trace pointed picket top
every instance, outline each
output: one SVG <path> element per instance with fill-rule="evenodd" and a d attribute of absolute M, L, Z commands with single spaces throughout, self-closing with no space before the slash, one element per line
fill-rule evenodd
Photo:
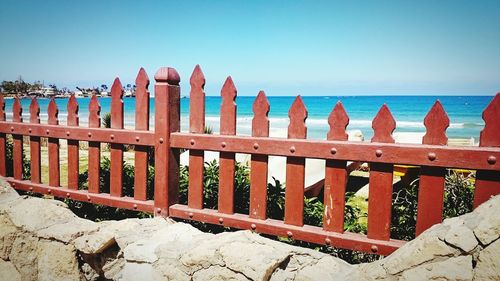
<path fill-rule="evenodd" d="M 253 110 L 254 116 L 252 122 L 252 136 L 257 137 L 265 137 L 269 136 L 269 120 L 268 116 L 270 109 L 270 105 L 264 91 L 260 91 L 257 96 L 253 104 Z"/>
<path fill-rule="evenodd" d="M 190 84 L 192 88 L 193 88 L 200 89 L 198 88 L 204 89 L 205 83 L 205 78 L 200 66 L 197 64 L 194 69 L 192 74 L 190 78 Z"/>
<path fill-rule="evenodd" d="M 135 85 L 136 83 L 135 100 L 135 104 L 136 108 L 135 113 L 135 128 L 138 130 L 149 130 L 149 120 L 150 94 L 148 90 L 149 85 L 150 81 L 147 74 L 145 70 L 141 67 L 136 78 Z"/>
<path fill-rule="evenodd" d="M 189 131 L 192 133 L 203 133 L 205 125 L 205 94 L 204 90 L 205 82 L 205 78 L 203 74 L 199 65 L 196 65 L 191 76 L 190 81 L 191 90 L 190 91 L 190 115 Z"/>
<path fill-rule="evenodd" d="M 330 126 L 330 130 L 327 135 L 327 140 L 348 140 L 348 135 L 346 132 L 346 128 L 349 123 L 349 118 L 342 104 L 339 100 L 331 112 L 328 118 L 328 122 Z"/>
<path fill-rule="evenodd" d="M 14 99 L 13 105 L 12 107 L 13 113 L 13 117 L 12 121 L 15 122 L 22 122 L 22 107 L 19 98 L 16 96 Z"/>
<path fill-rule="evenodd" d="M 6 120 L 5 107 L 5 103 L 3 95 L 0 95 L 0 121 L 4 121 Z"/>
<path fill-rule="evenodd" d="M 391 134 L 395 130 L 396 126 L 396 122 L 386 104 L 383 104 L 379 111 L 375 117 L 372 122 L 372 127 L 374 131 L 374 135 L 371 140 L 371 142 L 395 143 L 395 141 Z"/>
<path fill-rule="evenodd" d="M 149 87 L 150 81 L 148 76 L 144 68 L 142 67 L 141 67 L 136 78 L 136 87 L 137 89 L 141 88 L 142 89 L 146 88 L 147 89 Z"/>
<path fill-rule="evenodd" d="M 69 99 L 67 105 L 67 125 L 70 126 L 78 126 L 79 124 L 79 119 L 78 115 L 79 107 L 78 103 L 74 94 L 72 94 Z"/>
<path fill-rule="evenodd" d="M 308 114 L 307 110 L 300 95 L 298 95 L 290 108 L 288 114 L 290 121 L 288 128 L 288 138 L 307 138 L 307 128 L 305 122 L 307 118 Z"/>
<path fill-rule="evenodd" d="M 480 146 L 500 147 L 500 93 L 497 93 L 496 95 L 483 112 L 482 117 L 485 122 L 484 128 L 480 134 Z"/>
<path fill-rule="evenodd" d="M 51 98 L 51 99 L 49 103 L 47 112 L 48 114 L 48 124 L 51 125 L 58 125 L 58 108 L 57 106 L 54 98 Z"/>
<path fill-rule="evenodd" d="M 228 76 L 222 88 L 221 93 L 222 102 L 221 106 L 220 121 L 220 134 L 226 134 L 231 135 L 236 133 L 236 106 L 235 99 L 237 94 L 237 90 L 230 75 Z"/>
<path fill-rule="evenodd" d="M 450 121 L 448 116 L 439 100 L 437 100 L 432 107 L 426 116 L 424 120 L 424 124 L 426 128 L 426 133 L 423 137 L 422 142 L 423 144 L 446 145 L 448 140 L 446 133 L 446 129 L 449 127 Z"/>
<path fill-rule="evenodd" d="M 114 81 L 111 90 L 111 94 L 113 101 L 117 100 L 121 100 L 123 96 L 123 90 L 122 85 L 119 78 L 117 76 Z"/>
<path fill-rule="evenodd" d="M 31 101 L 29 110 L 30 112 L 30 123 L 40 123 L 40 118 L 39 116 L 40 112 L 40 108 L 37 99 L 33 97 Z"/>
<path fill-rule="evenodd" d="M 101 121 L 100 115 L 101 107 L 98 100 L 97 95 L 93 94 L 89 104 L 89 127 L 96 128 L 96 127 L 100 127 Z"/>
<path fill-rule="evenodd" d="M 123 122 L 123 90 L 122 85 L 119 78 L 115 78 L 114 82 L 111 89 L 111 94 L 112 98 L 111 105 L 111 128 L 123 128 L 124 123 Z"/>

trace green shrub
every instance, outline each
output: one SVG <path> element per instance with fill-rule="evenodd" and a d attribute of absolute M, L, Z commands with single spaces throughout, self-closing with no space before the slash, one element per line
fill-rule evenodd
<path fill-rule="evenodd" d="M 6 140 L 6 174 L 9 178 L 13 176 L 13 141 L 12 137 L 7 137 Z M 30 162 L 27 158 L 27 154 L 23 151 L 23 180 L 27 180 L 31 178 L 30 167 Z"/>
<path fill-rule="evenodd" d="M 391 237 L 397 239 L 405 240 L 409 241 L 415 238 L 419 182 L 419 178 L 411 183 L 409 187 L 401 187 L 393 193 L 393 207 L 391 227 Z M 444 203 L 443 210 L 443 218 L 455 217 L 473 211 L 474 177 L 474 173 L 464 174 L 451 169 L 447 171 L 445 178 Z"/>

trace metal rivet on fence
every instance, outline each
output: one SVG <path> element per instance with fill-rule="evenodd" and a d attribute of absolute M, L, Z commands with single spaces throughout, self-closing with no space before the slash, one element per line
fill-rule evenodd
<path fill-rule="evenodd" d="M 293 146 L 290 147 L 290 152 L 293 153 L 296 151 L 295 147 Z"/>
<path fill-rule="evenodd" d="M 259 147 L 258 143 L 254 143 L 253 146 L 253 147 L 256 151 Z"/>
<path fill-rule="evenodd" d="M 489 156 L 487 160 L 488 163 L 492 165 L 496 163 L 496 157 L 494 156 Z"/>
<path fill-rule="evenodd" d="M 378 247 L 376 245 L 372 245 L 371 247 L 371 251 L 374 253 L 378 252 Z"/>
<path fill-rule="evenodd" d="M 375 154 L 377 157 L 381 157 L 383 152 L 381 151 L 383 150 L 377 149 L 375 152 Z"/>
<path fill-rule="evenodd" d="M 161 139 L 160 137 L 159 142 L 161 145 L 164 141 L 164 139 L 162 138 Z"/>
<path fill-rule="evenodd" d="M 293 237 L 293 233 L 290 231 L 288 231 L 287 234 L 288 237 L 291 238 Z"/>
<path fill-rule="evenodd" d="M 434 161 L 436 158 L 436 154 L 432 152 L 428 154 L 428 158 L 430 161 Z"/>
<path fill-rule="evenodd" d="M 47 193 L 48 191 L 48 194 L 51 194 L 52 190 L 51 192 L 51 189 L 48 189 Z"/>
<path fill-rule="evenodd" d="M 194 145 L 195 144 L 195 140 L 193 139 L 191 139 L 190 142 L 191 145 Z"/>
<path fill-rule="evenodd" d="M 226 142 L 222 142 L 221 145 L 222 148 L 225 148 L 226 146 Z"/>
<path fill-rule="evenodd" d="M 91 136 L 92 138 L 92 133 L 90 131 L 88 134 L 89 139 Z"/>
<path fill-rule="evenodd" d="M 70 193 L 66 193 L 66 195 L 69 199 L 70 196 Z"/>
<path fill-rule="evenodd" d="M 191 212 L 188 213 L 189 218 L 193 218 L 193 215 L 195 215 Z"/>
<path fill-rule="evenodd" d="M 14 127 L 12 127 L 9 129 L 13 132 L 14 131 Z"/>
<path fill-rule="evenodd" d="M 67 136 L 70 136 L 70 132 L 68 130 L 66 133 Z"/>
<path fill-rule="evenodd" d="M 135 140 L 137 141 L 135 142 L 139 142 L 140 141 L 140 137 L 136 136 Z"/>
<path fill-rule="evenodd" d="M 50 132 L 50 130 L 47 129 L 46 132 L 47 136 Z"/>
<path fill-rule="evenodd" d="M 159 215 L 161 212 L 161 208 L 157 208 L 156 211 Z"/>
<path fill-rule="evenodd" d="M 137 209 L 138 205 L 137 204 L 133 204 L 133 208 L 136 209 Z"/>
<path fill-rule="evenodd" d="M 325 239 L 325 244 L 328 245 L 332 244 L 331 243 L 331 240 L 328 238 Z"/>
<path fill-rule="evenodd" d="M 223 218 L 219 218 L 219 220 L 218 220 L 221 225 L 224 221 L 224 219 Z"/>
<path fill-rule="evenodd" d="M 110 136 L 111 140 L 114 140 L 115 137 L 114 134 L 111 134 Z"/>
<path fill-rule="evenodd" d="M 31 127 L 30 129 L 29 127 L 28 132 L 31 133 L 32 131 Z"/>
<path fill-rule="evenodd" d="M 255 224 L 251 224 L 251 229 L 254 230 L 256 229 L 256 225 Z"/>
<path fill-rule="evenodd" d="M 333 155 L 337 153 L 337 152 L 336 148 L 331 148 L 330 153 Z"/>

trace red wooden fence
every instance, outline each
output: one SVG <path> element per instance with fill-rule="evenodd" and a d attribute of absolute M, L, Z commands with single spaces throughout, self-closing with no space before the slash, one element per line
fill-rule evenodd
<path fill-rule="evenodd" d="M 180 78 L 174 68 L 162 68 L 155 74 L 155 124 L 153 132 L 149 130 L 149 79 L 144 69 L 140 69 L 136 82 L 136 125 L 134 130 L 124 129 L 122 90 L 120 79 L 116 79 L 112 87 L 111 128 L 100 128 L 100 106 L 97 97 L 93 96 L 89 105 L 88 127 L 79 126 L 78 103 L 74 97 L 69 98 L 67 125 L 60 125 L 58 119 L 58 109 L 53 99 L 48 106 L 48 124 L 40 124 L 38 101 L 33 99 L 29 109 L 30 117 L 29 123 L 23 122 L 21 105 L 18 99 L 14 100 L 12 121 L 6 121 L 4 100 L 0 95 L 0 174 L 17 189 L 46 194 L 115 207 L 146 211 L 161 215 L 222 225 L 322 244 L 380 254 L 389 254 L 405 242 L 390 238 L 393 168 L 396 163 L 421 166 L 419 196 L 416 231 L 417 235 L 442 219 L 445 168 L 460 168 L 477 170 L 474 206 L 479 205 L 493 195 L 500 194 L 500 166 L 497 162 L 500 152 L 500 94 L 496 95 L 482 115 L 486 125 L 481 133 L 480 147 L 448 147 L 445 130 L 449 125 L 447 114 L 438 100 L 423 121 L 427 130 L 421 145 L 407 144 L 395 144 L 391 134 L 397 125 L 388 107 L 384 104 L 373 121 L 374 135 L 370 142 L 348 142 L 345 129 L 349 123 L 349 118 L 341 102 L 336 104 L 328 119 L 330 130 L 325 141 L 308 140 L 305 122 L 308 112 L 299 95 L 289 110 L 288 139 L 269 138 L 269 103 L 264 92 L 260 91 L 253 106 L 252 136 L 236 136 L 236 87 L 229 76 L 221 89 L 220 135 L 204 134 L 205 116 L 205 79 L 200 67 L 196 66 L 190 80 L 190 127 L 187 133 L 180 133 Z M 345 194 L 348 174 L 347 161 L 369 162 L 370 166 L 370 188 L 367 235 L 344 232 Z M 325 172 L 323 227 L 303 225 L 305 158 L 326 159 Z M 268 155 L 287 156 L 286 167 L 285 212 L 284 220 L 268 219 L 266 211 L 268 162 Z M 204 160 L 203 151 L 220 151 L 220 178 L 218 210 L 203 209 L 203 178 Z M 249 215 L 234 213 L 235 153 L 251 154 Z M 122 192 L 123 166 L 123 145 L 135 145 L 134 197 L 125 197 Z M 100 143 L 111 143 L 111 193 L 102 193 L 99 187 Z M 187 205 L 178 204 L 179 190 L 179 149 L 189 149 L 189 181 Z M 79 141 L 89 141 L 88 190 L 78 190 Z M 68 139 L 68 187 L 60 187 L 59 154 L 59 139 Z M 148 147 L 154 147 L 155 182 L 154 201 L 146 197 Z M 41 183 L 40 137 L 47 137 L 49 149 L 49 184 Z M 23 181 L 23 136 L 29 136 L 31 161 L 31 178 Z M 6 134 L 13 135 L 13 177 L 6 177 Z"/>

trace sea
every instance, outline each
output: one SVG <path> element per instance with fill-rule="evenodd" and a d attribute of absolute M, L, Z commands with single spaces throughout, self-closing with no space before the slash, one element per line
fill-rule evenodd
<path fill-rule="evenodd" d="M 450 125 L 447 131 L 448 138 L 459 138 L 472 139 L 476 144 L 479 140 L 480 131 L 485 127 L 482 112 L 494 96 L 302 96 L 308 112 L 308 117 L 306 121 L 308 139 L 325 139 L 329 128 L 327 118 L 333 108 L 338 101 L 342 102 L 350 119 L 347 131 L 360 130 L 365 140 L 369 140 L 373 136 L 372 121 L 380 108 L 385 103 L 389 107 L 396 121 L 395 133 L 425 133 L 423 121 L 427 113 L 436 100 L 440 100 L 450 119 Z M 288 116 L 288 111 L 295 98 L 291 96 L 269 96 L 270 110 L 269 115 L 271 132 L 284 132 L 285 137 L 289 121 Z M 237 135 L 250 135 L 252 118 L 253 117 L 252 106 L 256 96 L 240 96 L 236 98 L 237 110 Z M 216 96 L 206 96 L 206 126 L 210 126 L 215 134 L 219 131 L 221 97 Z M 135 112 L 135 97 L 124 97 L 124 105 L 125 127 L 134 128 Z M 181 131 L 187 131 L 189 127 L 189 98 L 184 96 L 181 100 Z M 79 108 L 80 126 L 87 126 L 89 98 L 78 98 Z M 60 124 L 65 124 L 67 113 L 66 109 L 68 98 L 55 99 L 59 109 L 59 116 Z M 50 99 L 38 99 L 41 110 L 40 116 L 42 124 L 47 121 L 47 109 Z M 101 116 L 110 111 L 111 97 L 106 97 L 99 98 L 101 106 Z M 21 99 L 23 110 L 23 117 L 26 123 L 29 119 L 29 106 L 32 99 Z M 11 120 L 13 99 L 6 99 L 7 120 Z M 154 119 L 154 96 L 151 100 L 151 130 L 153 129 Z"/>

